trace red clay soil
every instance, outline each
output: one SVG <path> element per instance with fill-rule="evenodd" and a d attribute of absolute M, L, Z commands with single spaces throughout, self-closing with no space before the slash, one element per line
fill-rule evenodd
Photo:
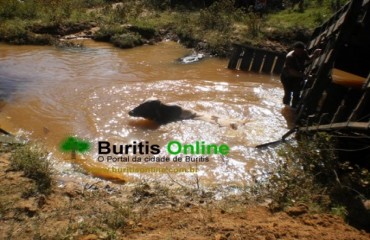
<path fill-rule="evenodd" d="M 305 205 L 293 207 L 281 212 L 271 213 L 267 207 L 254 204 L 233 203 L 227 199 L 220 201 L 216 201 L 212 199 L 202 199 L 189 195 L 171 194 L 163 188 L 142 187 L 131 190 L 127 187 L 102 182 L 87 187 L 79 183 L 70 182 L 66 183 L 62 187 L 54 186 L 52 193 L 48 196 L 32 193 L 33 181 L 22 176 L 22 172 L 9 171 L 9 155 L 1 155 L 0 160 L 0 239 L 79 239 L 83 240 L 102 239 L 130 239 L 161 240 L 165 239 L 208 240 L 212 239 L 216 240 L 263 239 L 267 240 L 280 239 L 326 239 L 361 240 L 370 239 L 370 234 L 356 229 L 346 224 L 340 217 L 331 215 L 310 213 Z"/>
<path fill-rule="evenodd" d="M 285 212 L 281 212 L 272 214 L 267 208 L 259 206 L 248 206 L 245 210 L 238 212 L 225 212 L 221 210 L 210 210 L 204 207 L 194 207 L 177 211 L 171 210 L 157 211 L 149 216 L 142 219 L 141 224 L 128 232 L 127 239 L 186 239 L 203 240 L 213 239 L 217 240 L 226 239 L 246 239 L 264 239 L 268 240 L 277 239 L 344 239 L 349 240 L 370 239 L 370 235 L 359 231 L 345 224 L 340 217 L 323 214 L 311 214 L 305 213 L 300 216 L 294 217 L 290 216 Z"/>

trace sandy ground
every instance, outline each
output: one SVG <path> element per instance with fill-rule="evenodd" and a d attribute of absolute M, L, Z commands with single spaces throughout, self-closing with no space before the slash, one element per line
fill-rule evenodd
<path fill-rule="evenodd" d="M 100 181 L 94 184 L 73 182 L 55 185 L 51 194 L 47 196 L 34 192 L 34 181 L 24 177 L 23 173 L 9 170 L 9 152 L 0 156 L 0 239 L 79 239 L 83 240 L 102 239 L 192 239 L 196 240 L 251 239 L 339 239 L 352 240 L 370 239 L 370 234 L 356 229 L 346 224 L 340 217 L 326 214 L 310 212 L 305 205 L 294 206 L 280 212 L 272 213 L 267 207 L 233 197 L 218 201 L 204 193 L 192 190 L 180 190 L 170 189 L 157 184 L 152 186 L 141 183 L 134 186 L 112 184 L 108 182 Z"/>

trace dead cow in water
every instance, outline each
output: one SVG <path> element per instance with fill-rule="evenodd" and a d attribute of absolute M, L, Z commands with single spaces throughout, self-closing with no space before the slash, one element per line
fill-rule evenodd
<path fill-rule="evenodd" d="M 233 129 L 237 129 L 237 126 L 246 122 L 230 119 L 222 119 L 219 117 L 211 115 L 203 114 L 190 110 L 182 108 L 181 106 L 173 104 L 166 104 L 155 98 L 149 98 L 141 104 L 129 112 L 129 115 L 135 117 L 142 117 L 154 121 L 159 124 L 166 124 L 172 122 L 189 119 L 193 119 L 206 121 L 212 123 L 218 124 L 220 126 L 228 126 Z"/>
<path fill-rule="evenodd" d="M 184 109 L 178 105 L 168 104 L 163 103 L 159 100 L 155 98 L 149 98 L 141 104 L 129 112 L 129 115 L 135 117 L 142 117 L 156 122 L 159 124 L 165 124 L 176 121 L 187 119 L 194 119 L 197 115 L 196 113 L 189 110 Z"/>

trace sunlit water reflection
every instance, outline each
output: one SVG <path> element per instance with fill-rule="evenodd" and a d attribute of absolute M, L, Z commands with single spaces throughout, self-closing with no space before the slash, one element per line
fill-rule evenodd
<path fill-rule="evenodd" d="M 252 175 L 259 175 L 265 167 L 274 163 L 274 157 L 269 153 L 256 150 L 255 145 L 275 140 L 281 137 L 287 130 L 286 120 L 282 115 L 283 106 L 281 102 L 282 91 L 278 76 L 274 76 L 233 71 L 226 69 L 227 61 L 216 58 L 204 59 L 198 63 L 182 64 L 176 60 L 192 52 L 173 42 L 163 42 L 153 46 L 145 46 L 129 50 L 121 50 L 104 43 L 98 43 L 87 40 L 83 49 L 57 49 L 52 47 L 0 45 L 0 91 L 1 99 L 0 126 L 16 133 L 20 129 L 31 133 L 31 138 L 43 142 L 58 160 L 61 169 L 69 164 L 64 164 L 70 155 L 60 153 L 58 146 L 63 139 L 71 135 L 86 139 L 93 143 L 93 151 L 83 156 L 86 162 L 97 163 L 97 141 L 108 141 L 114 144 L 129 144 L 134 141 L 160 145 L 162 156 L 166 151 L 166 144 L 173 139 L 185 144 L 203 140 L 205 143 L 226 144 L 230 147 L 230 152 L 227 156 L 215 155 L 209 156 L 210 161 L 206 163 L 98 163 L 104 167 L 148 166 L 191 167 L 198 167 L 197 176 L 206 182 L 226 183 L 250 180 Z M 147 122 L 129 117 L 127 112 L 149 97 L 156 97 L 166 103 L 174 103 L 195 111 L 227 118 L 245 120 L 246 124 L 239 126 L 237 130 L 198 120 L 189 120 L 172 123 L 155 128 Z M 131 177 L 169 178 L 167 174 L 145 174 L 131 173 Z M 194 178 L 194 172 L 170 175 L 172 179 Z"/>

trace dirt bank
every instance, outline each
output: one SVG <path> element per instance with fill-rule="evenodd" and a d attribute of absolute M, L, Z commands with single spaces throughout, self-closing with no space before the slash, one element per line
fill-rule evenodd
<path fill-rule="evenodd" d="M 271 213 L 267 207 L 252 201 L 248 201 L 242 196 L 230 196 L 221 200 L 215 200 L 214 195 L 208 192 L 171 186 L 164 183 L 141 183 L 122 185 L 118 185 L 94 179 L 81 183 L 77 178 L 64 181 L 56 173 L 56 179 L 50 194 L 44 195 L 35 191 L 35 181 L 25 177 L 23 172 L 11 170 L 10 163 L 11 153 L 2 143 L 0 161 L 0 239 L 154 239 L 272 239 L 370 239 L 370 234 L 358 230 L 346 224 L 340 217 L 321 213 L 313 213 L 304 205 L 298 205 L 276 213 Z"/>

